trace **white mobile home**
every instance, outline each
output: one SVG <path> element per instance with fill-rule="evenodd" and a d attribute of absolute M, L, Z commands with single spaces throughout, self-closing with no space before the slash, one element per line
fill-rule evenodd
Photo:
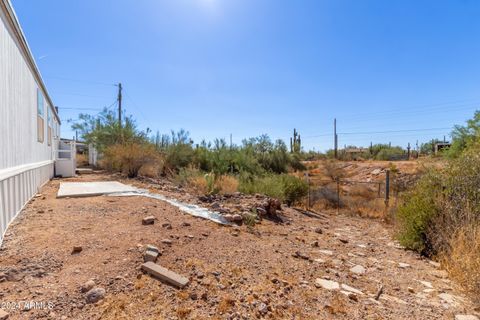
<path fill-rule="evenodd" d="M 9 0 L 0 0 L 0 230 L 1 240 L 8 225 L 29 199 L 37 192 L 38 188 L 54 176 L 54 163 L 56 156 L 60 131 L 60 120 L 57 112 L 49 96 L 26 40 Z"/>

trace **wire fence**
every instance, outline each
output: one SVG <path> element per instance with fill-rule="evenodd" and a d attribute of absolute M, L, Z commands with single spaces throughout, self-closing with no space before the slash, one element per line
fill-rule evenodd
<path fill-rule="evenodd" d="M 359 214 L 363 216 L 379 217 L 383 216 L 395 201 L 396 195 L 394 181 L 390 181 L 390 172 L 387 170 L 384 181 L 364 181 L 344 179 L 319 179 L 306 175 L 305 178 L 309 186 L 308 193 L 304 200 L 304 204 L 307 209 L 317 211 L 332 209 L 346 211 Z"/>

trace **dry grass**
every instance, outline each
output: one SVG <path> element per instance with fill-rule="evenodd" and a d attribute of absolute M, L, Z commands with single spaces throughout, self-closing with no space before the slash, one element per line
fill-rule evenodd
<path fill-rule="evenodd" d="M 228 295 L 225 295 L 220 302 L 217 308 L 217 311 L 223 313 L 225 313 L 231 309 L 235 304 L 235 299 L 234 299 Z"/>
<path fill-rule="evenodd" d="M 332 299 L 328 305 L 326 307 L 330 314 L 346 314 L 347 312 L 347 308 L 346 304 L 345 299 L 340 293 L 335 293 Z"/>
<path fill-rule="evenodd" d="M 453 278 L 460 284 L 466 292 L 470 293 L 472 297 L 476 300 L 475 303 L 480 304 L 480 225 L 464 227 L 457 231 L 453 237 L 450 243 L 451 250 L 448 256 L 444 256 L 442 259 L 447 270 L 451 276 Z"/>
<path fill-rule="evenodd" d="M 214 190 L 218 191 L 218 193 L 225 194 L 230 194 L 238 191 L 238 187 L 239 183 L 235 177 L 227 175 L 222 175 L 215 180 L 214 185 Z M 197 175 L 190 178 L 188 182 L 197 192 L 205 194 L 209 192 L 209 185 L 205 175 Z"/>
<path fill-rule="evenodd" d="M 87 166 L 89 165 L 89 161 L 88 156 L 87 154 L 78 154 L 77 152 L 76 157 L 77 166 L 81 167 L 83 166 Z"/>
<path fill-rule="evenodd" d="M 163 169 L 163 165 L 160 163 L 157 162 L 153 163 L 149 163 L 141 167 L 138 174 L 141 176 L 143 176 L 151 178 L 158 178 L 160 175 Z"/>
<path fill-rule="evenodd" d="M 239 182 L 238 181 L 235 177 L 231 176 L 224 175 L 219 177 L 215 183 L 217 188 L 219 188 L 220 192 L 221 193 L 226 194 L 231 193 L 229 194 L 236 192 L 238 189 Z"/>
<path fill-rule="evenodd" d="M 333 180 L 344 178 L 346 176 L 346 172 L 343 167 L 343 164 L 338 161 L 332 160 L 328 160 L 323 163 L 324 170 L 323 174 Z"/>

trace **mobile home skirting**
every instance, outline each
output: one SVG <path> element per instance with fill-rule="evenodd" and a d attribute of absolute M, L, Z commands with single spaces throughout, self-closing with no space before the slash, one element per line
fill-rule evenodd
<path fill-rule="evenodd" d="M 0 170 L 0 245 L 2 242 L 6 231 L 9 225 L 15 218 L 29 200 L 38 192 L 39 188 L 51 179 L 54 173 L 54 162 L 50 160 L 37 163 L 17 167 L 6 170 Z"/>

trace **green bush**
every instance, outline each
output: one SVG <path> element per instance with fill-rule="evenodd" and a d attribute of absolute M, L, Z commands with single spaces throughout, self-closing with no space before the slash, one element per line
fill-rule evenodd
<path fill-rule="evenodd" d="M 269 175 L 262 177 L 243 177 L 240 179 L 239 190 L 244 193 L 251 194 L 257 193 L 262 194 L 279 199 L 287 203 L 289 206 L 299 201 L 308 194 L 308 186 L 306 182 L 296 177 L 285 174 L 280 175 Z"/>
<path fill-rule="evenodd" d="M 401 204 L 398 209 L 396 216 L 399 230 L 398 234 L 398 238 L 401 244 L 407 248 L 420 252 L 426 253 L 432 249 L 428 237 L 429 229 L 434 217 L 438 214 L 439 210 L 437 201 L 440 190 L 440 182 L 441 180 L 437 172 L 429 171 L 420 179 L 412 190 L 402 195 L 401 200 Z"/>

